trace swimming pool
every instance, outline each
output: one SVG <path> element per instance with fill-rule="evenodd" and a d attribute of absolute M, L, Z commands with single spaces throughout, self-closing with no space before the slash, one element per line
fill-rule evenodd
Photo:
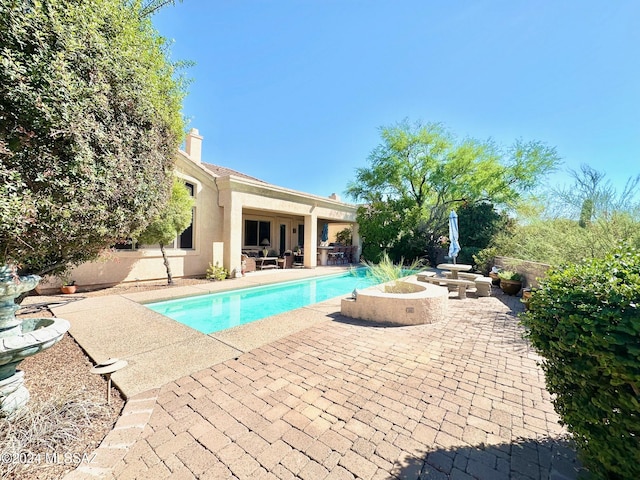
<path fill-rule="evenodd" d="M 206 334 L 223 330 L 319 302 L 338 296 L 351 293 L 356 288 L 360 289 L 373 285 L 376 281 L 366 276 L 366 269 L 359 269 L 342 274 L 251 288 L 146 304 L 150 309 Z"/>

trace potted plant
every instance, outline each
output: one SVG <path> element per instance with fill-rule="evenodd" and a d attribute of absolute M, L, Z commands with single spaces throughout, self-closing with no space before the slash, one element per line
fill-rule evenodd
<path fill-rule="evenodd" d="M 522 277 L 519 273 L 512 271 L 504 270 L 497 273 L 500 279 L 500 287 L 505 294 L 511 295 L 515 295 L 519 292 L 522 287 Z"/>
<path fill-rule="evenodd" d="M 530 288 L 524 288 L 522 292 L 522 297 L 521 302 L 525 305 L 525 309 L 528 310 L 530 309 L 530 301 L 532 293 L 532 289 Z"/>
<path fill-rule="evenodd" d="M 499 269 L 499 268 L 494 266 L 489 273 L 489 276 L 492 280 L 492 284 L 496 286 L 500 284 Z"/>
<path fill-rule="evenodd" d="M 63 274 L 65 275 L 60 276 L 60 278 L 62 282 L 60 289 L 63 294 L 72 294 L 76 292 L 77 288 L 75 281 L 70 278 L 68 274 Z"/>

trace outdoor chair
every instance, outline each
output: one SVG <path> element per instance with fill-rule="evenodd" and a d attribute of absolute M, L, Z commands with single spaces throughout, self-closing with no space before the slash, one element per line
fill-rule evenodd
<path fill-rule="evenodd" d="M 284 262 L 283 260 L 282 266 L 281 268 L 285 269 L 289 269 L 293 267 L 294 262 L 294 258 L 293 254 L 291 250 L 288 250 L 284 252 L 283 257 Z"/>

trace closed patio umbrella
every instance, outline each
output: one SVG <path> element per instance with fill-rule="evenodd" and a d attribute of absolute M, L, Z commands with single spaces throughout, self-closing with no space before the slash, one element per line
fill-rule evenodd
<path fill-rule="evenodd" d="M 451 259 L 453 263 L 456 263 L 456 258 L 461 249 L 459 242 L 458 221 L 458 217 L 455 211 L 451 211 L 449 218 L 449 231 L 450 245 L 448 254 Z"/>
<path fill-rule="evenodd" d="M 329 237 L 328 228 L 328 223 L 325 223 L 323 226 L 321 237 L 321 241 L 322 243 L 326 243 L 327 242 Z"/>

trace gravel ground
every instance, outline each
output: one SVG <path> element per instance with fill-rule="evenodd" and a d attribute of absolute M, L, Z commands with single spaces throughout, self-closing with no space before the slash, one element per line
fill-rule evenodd
<path fill-rule="evenodd" d="M 42 402 L 59 399 L 58 405 L 64 405 L 64 401 L 71 395 L 75 396 L 79 393 L 95 407 L 95 412 L 91 417 L 91 424 L 83 429 L 72 440 L 56 450 L 58 460 L 65 455 L 90 455 L 114 425 L 124 405 L 124 401 L 114 387 L 111 393 L 111 404 L 106 406 L 106 380 L 101 376 L 89 373 L 93 363 L 70 335 L 66 334 L 61 341 L 49 349 L 26 359 L 18 367 L 25 372 L 25 383 L 31 395 L 29 406 L 36 406 Z M 16 463 L 0 463 L 0 478 L 34 480 L 48 480 L 59 479 L 76 467 L 73 463 L 57 462 L 43 460 L 24 462 L 26 455 Z M 74 296 L 90 297 L 150 290 L 173 288 L 160 281 L 146 283 L 124 284 L 93 291 L 77 292 Z M 17 316 L 22 318 L 33 317 L 52 317 L 52 314 L 36 295 L 25 299 Z M 209 280 L 189 279 L 176 279 L 174 287 L 207 282 Z M 40 298 L 62 298 L 57 296 Z M 48 452 L 42 451 L 43 457 Z"/>

